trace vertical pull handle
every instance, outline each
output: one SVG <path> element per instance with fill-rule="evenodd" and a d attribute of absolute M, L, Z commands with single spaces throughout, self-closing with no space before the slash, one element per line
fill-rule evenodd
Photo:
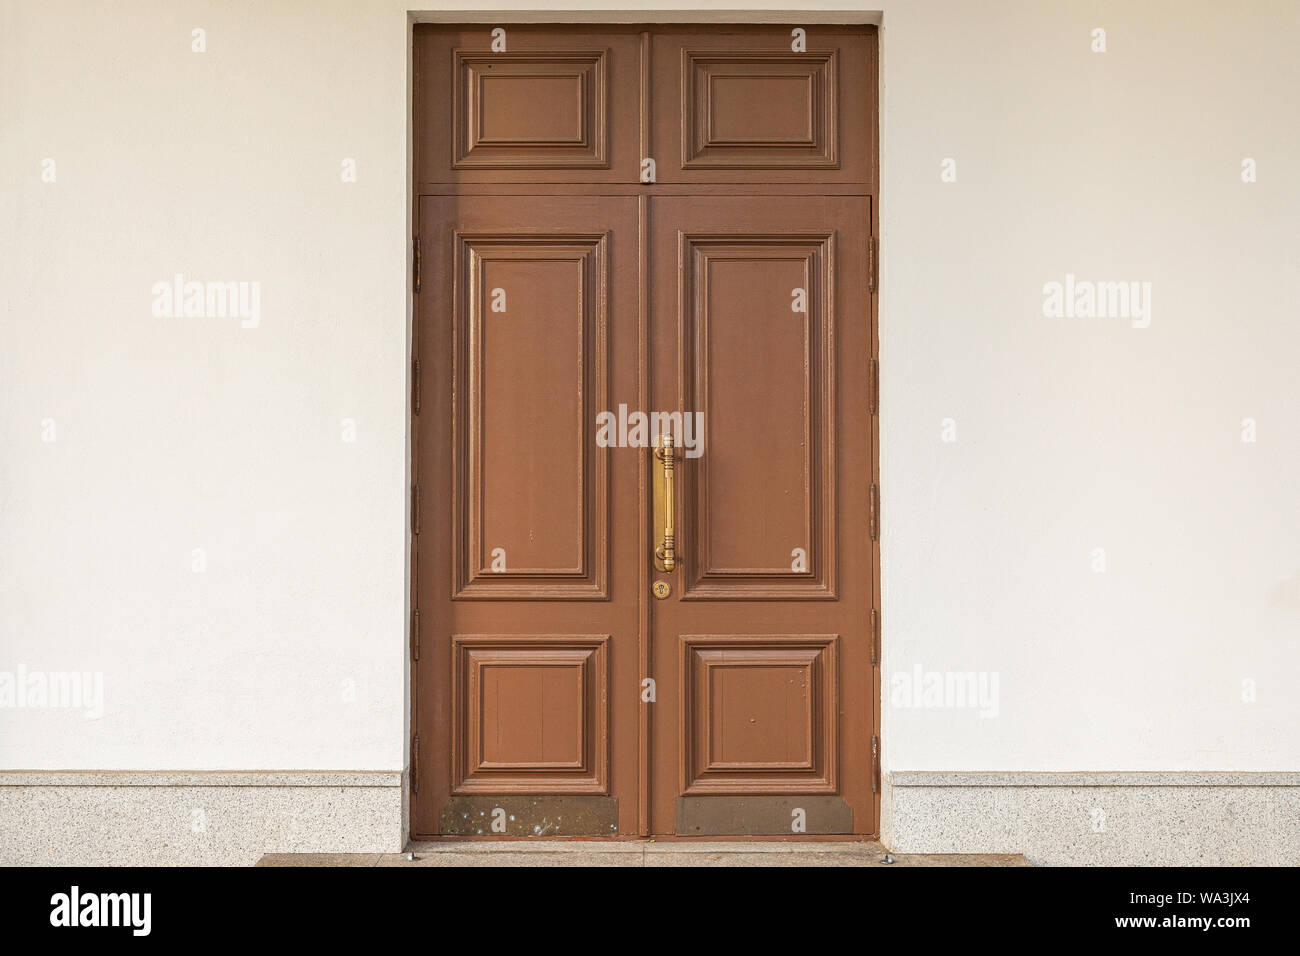
<path fill-rule="evenodd" d="M 655 516 L 656 526 L 662 528 L 662 540 L 655 550 L 655 562 L 658 570 L 672 572 L 676 567 L 674 514 L 675 451 L 672 434 L 668 433 L 655 443 L 654 457 L 662 464 L 662 485 L 655 486 Z"/>

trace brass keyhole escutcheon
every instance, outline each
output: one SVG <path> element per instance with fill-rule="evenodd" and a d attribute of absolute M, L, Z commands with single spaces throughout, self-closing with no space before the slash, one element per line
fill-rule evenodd
<path fill-rule="evenodd" d="M 671 587 L 669 583 L 665 581 L 657 581 L 653 584 L 652 591 L 655 598 L 662 600 L 670 596 L 671 592 Z"/>

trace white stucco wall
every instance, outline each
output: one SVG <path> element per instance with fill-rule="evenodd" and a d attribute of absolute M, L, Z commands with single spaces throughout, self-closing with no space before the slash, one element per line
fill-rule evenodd
<path fill-rule="evenodd" d="M 1300 767 L 1300 730 L 1293 689 L 1300 677 L 1300 322 L 1300 127 L 1295 123 L 1300 12 L 1296 3 L 1063 3 L 902 0 L 882 4 L 882 500 L 886 695 L 893 672 L 996 671 L 999 716 L 985 719 L 968 709 L 885 709 L 886 766 L 906 770 L 1285 770 Z M 0 14 L 0 670 L 103 671 L 103 717 L 70 710 L 0 709 L 0 769 L 399 769 L 405 764 L 408 15 L 401 1 L 86 4 L 6 0 Z M 1152 283 L 1152 320 L 1044 318 L 1043 285 L 1065 278 Z M 155 317 L 152 285 L 174 277 L 260 282 L 260 320 Z M 568 10 L 673 4 L 564 3 Z M 1090 52 L 1092 28 L 1106 29 L 1107 52 Z M 1258 182 L 1241 182 L 1243 158 L 1257 160 Z M 206 29 L 206 53 L 191 53 L 192 29 Z M 940 182 L 943 159 L 956 159 L 957 182 Z M 341 182 L 343 159 L 356 159 L 357 182 Z M 1244 418 L 1257 422 L 1257 441 L 1241 441 Z M 1093 572 L 1093 548 L 1105 548 L 1106 573 Z M 957 441 L 941 441 L 943 419 L 954 419 Z M 1242 680 L 1256 681 L 1256 700 L 1243 702 Z"/>
<path fill-rule="evenodd" d="M 16 768 L 222 769 L 399 769 L 404 766 L 406 439 L 406 16 L 392 4 L 4 2 L 0 33 L 5 306 L 0 344 L 0 662 L 0 669 L 102 670 L 105 714 L 95 722 L 70 711 L 0 710 L 0 762 Z M 152 284 L 178 273 L 194 279 L 260 281 L 260 325 L 242 329 L 238 319 L 154 317 Z M 340 182 L 343 158 L 357 159 L 357 183 Z M 207 53 L 190 52 L 194 27 L 206 29 Z M 57 182 L 39 178 L 45 157 L 56 160 Z M 206 573 L 191 571 L 194 548 L 206 551 Z M 343 418 L 356 422 L 356 442 L 341 441 Z M 44 419 L 55 422 L 56 441 L 42 442 Z"/>

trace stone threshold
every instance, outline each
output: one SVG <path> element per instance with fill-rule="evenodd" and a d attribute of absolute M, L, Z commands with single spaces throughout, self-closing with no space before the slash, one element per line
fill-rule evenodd
<path fill-rule="evenodd" d="M 483 841 L 414 842 L 401 854 L 266 854 L 255 865 L 263 867 L 411 867 L 516 866 L 550 867 L 767 866 L 910 867 L 1014 867 L 1031 865 L 1022 854 L 891 854 L 878 842 L 820 842 L 626 841 L 583 841 L 487 840 Z"/>

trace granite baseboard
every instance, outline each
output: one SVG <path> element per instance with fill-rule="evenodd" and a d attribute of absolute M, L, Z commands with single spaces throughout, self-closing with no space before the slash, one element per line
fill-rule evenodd
<path fill-rule="evenodd" d="M 1035 865 L 1259 865 L 1300 866 L 1300 773 L 969 773 L 894 772 L 888 776 L 889 827 L 884 840 L 893 851 L 912 853 L 1022 853 Z"/>
<path fill-rule="evenodd" d="M 266 853 L 392 853 L 401 851 L 406 839 L 407 778 L 399 772 L 64 772 L 0 771 L 0 865 L 253 865 Z"/>
<path fill-rule="evenodd" d="M 1034 865 L 1300 865 L 1300 773 L 999 773 L 895 772 L 886 777 L 883 841 L 898 853 L 1024 854 Z M 0 865 L 252 865 L 268 853 L 397 853 L 406 845 L 409 798 L 406 774 L 393 772 L 45 772 L 0 771 Z"/>

